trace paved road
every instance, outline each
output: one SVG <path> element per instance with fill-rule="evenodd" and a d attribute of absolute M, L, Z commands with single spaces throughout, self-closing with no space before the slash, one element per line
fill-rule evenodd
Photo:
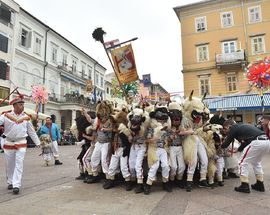
<path fill-rule="evenodd" d="M 245 194 L 234 192 L 233 187 L 239 184 L 238 179 L 225 180 L 225 187 L 213 189 L 202 189 L 196 188 L 190 194 L 180 189 L 174 189 L 172 193 L 165 193 L 159 186 L 155 186 L 152 193 L 148 196 L 125 191 L 123 187 L 119 187 L 109 190 L 104 190 L 101 184 L 95 184 L 91 185 L 82 183 L 73 179 L 78 175 L 76 157 L 80 149 L 75 146 L 60 146 L 62 166 L 56 166 L 42 167 L 42 158 L 38 156 L 40 149 L 28 149 L 24 165 L 23 185 L 20 195 L 14 196 L 11 191 L 6 190 L 5 177 L 4 156 L 0 153 L 0 214 L 9 215 L 29 215 L 33 214 L 44 215 L 53 214 L 62 215 L 72 215 L 97 214 L 95 215 L 112 214 L 119 215 L 123 214 L 154 215 L 158 214 L 165 215 L 177 214 L 192 215 L 202 214 L 213 215 L 227 215 L 232 214 L 239 215 L 270 214 L 270 154 L 265 157 L 263 161 L 265 176 L 266 193 L 259 193 L 254 191 L 250 194 Z M 251 181 L 254 182 L 254 176 Z"/>

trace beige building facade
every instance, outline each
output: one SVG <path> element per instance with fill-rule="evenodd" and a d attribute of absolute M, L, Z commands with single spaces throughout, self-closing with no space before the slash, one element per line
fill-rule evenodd
<path fill-rule="evenodd" d="M 262 110 L 260 105 L 254 104 L 254 100 L 260 99 L 259 96 L 255 96 L 256 91 L 250 91 L 250 86 L 244 76 L 244 69 L 249 63 L 258 61 L 270 55 L 270 0 L 207 0 L 196 3 L 173 8 L 180 22 L 181 30 L 183 72 L 184 84 L 184 95 L 188 96 L 193 89 L 195 96 L 201 96 L 206 92 L 209 98 L 213 98 L 208 100 L 212 112 L 222 110 L 227 118 L 233 116 L 240 122 L 255 123 Z M 269 113 L 268 95 L 264 95 L 265 112 Z M 254 93 L 254 96 L 243 97 L 248 93 Z M 250 100 L 243 105 L 245 98 Z"/>
<path fill-rule="evenodd" d="M 249 88 L 248 82 L 244 78 L 244 67 L 250 63 L 269 55 L 270 43 L 270 15 L 269 11 L 270 7 L 270 0 L 209 0 L 174 8 L 181 24 L 182 56 L 183 63 L 184 93 L 186 97 L 194 89 L 194 95 L 200 96 L 206 92 L 212 96 L 220 96 L 242 92 L 246 92 Z"/>

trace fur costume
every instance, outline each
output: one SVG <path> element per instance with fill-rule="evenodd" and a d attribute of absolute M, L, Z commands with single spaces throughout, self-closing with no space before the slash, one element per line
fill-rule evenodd
<path fill-rule="evenodd" d="M 182 127 L 186 129 L 191 129 L 195 130 L 199 128 L 203 125 L 202 117 L 205 110 L 206 109 L 205 105 L 202 101 L 202 99 L 197 98 L 193 96 L 193 90 L 191 94 L 184 102 L 183 105 L 183 114 Z M 189 164 L 193 163 L 194 157 L 194 153 L 196 141 L 196 135 L 187 135 L 183 142 L 184 158 L 185 162 L 189 165 Z"/>
<path fill-rule="evenodd" d="M 171 124 L 170 139 L 169 155 L 170 159 L 170 180 L 174 182 L 175 178 L 179 181 L 178 186 L 182 187 L 183 188 L 184 187 L 183 176 L 186 166 L 183 157 L 183 151 L 182 146 L 183 136 L 179 134 L 182 118 L 182 108 L 180 104 L 176 102 L 170 102 L 168 106 L 169 114 L 171 120 Z"/>
<path fill-rule="evenodd" d="M 144 191 L 145 194 L 149 194 L 153 181 L 155 181 L 158 168 L 161 164 L 162 173 L 163 189 L 167 191 L 167 192 L 171 192 L 171 189 L 168 183 L 169 179 L 169 170 L 170 170 L 168 158 L 168 141 L 169 131 L 171 128 L 171 121 L 169 117 L 169 113 L 167 107 L 156 103 L 154 111 L 150 113 L 151 122 L 150 123 L 150 127 L 147 133 L 148 153 L 148 165 L 149 167 L 148 176 Z"/>
<path fill-rule="evenodd" d="M 41 144 L 40 144 L 42 152 L 40 155 L 42 155 L 45 163 L 44 162 L 45 166 L 48 166 L 50 161 L 51 160 L 53 156 L 52 147 L 52 141 L 50 135 L 46 134 L 42 134 L 44 135 L 41 135 L 39 139 L 40 139 Z"/>
<path fill-rule="evenodd" d="M 110 118 L 113 113 L 113 105 L 109 101 L 103 100 L 97 104 L 96 110 L 96 114 L 97 118 L 93 124 L 93 128 L 96 128 L 96 140 L 95 147 L 93 153 L 91 157 L 91 165 L 93 173 L 93 177 L 90 182 L 90 183 L 94 183 L 98 181 L 99 177 L 98 176 L 98 169 L 100 162 L 101 164 L 103 173 L 106 175 L 106 179 L 109 179 L 108 174 L 109 163 L 111 152 L 112 131 L 113 127 L 112 123 L 111 118 Z"/>
<path fill-rule="evenodd" d="M 130 132 L 127 126 L 128 121 L 127 118 L 128 111 L 124 106 L 122 109 L 118 109 L 113 111 L 115 112 L 111 117 L 113 124 L 113 132 L 112 145 L 113 153 L 110 162 L 108 173 L 109 178 L 103 186 L 104 189 L 108 189 L 112 187 L 114 187 L 115 183 L 114 182 L 116 173 L 120 166 L 121 171 L 122 175 L 126 182 L 126 190 L 131 190 L 130 175 L 129 169 L 128 166 L 128 158 L 130 151 L 130 144 L 128 140 L 128 136 L 130 136 Z"/>
<path fill-rule="evenodd" d="M 164 106 L 157 104 L 154 111 L 150 112 L 150 128 L 152 131 L 149 137 L 150 141 L 148 141 L 148 165 L 149 167 L 153 165 L 157 160 L 158 159 L 156 155 L 157 146 L 156 141 L 159 140 L 164 139 L 164 135 L 166 135 L 167 131 L 171 129 L 171 120 L 169 117 L 169 113 L 166 106 Z M 166 143 L 164 147 L 168 152 L 168 143 L 166 138 Z M 166 121 L 162 123 L 158 122 L 158 120 L 162 120 Z"/>
<path fill-rule="evenodd" d="M 132 144 L 131 146 L 129 158 L 129 165 L 131 176 L 131 181 L 135 181 L 137 177 L 137 186 L 135 190 L 136 194 L 137 193 L 143 192 L 143 168 L 142 166 L 146 150 L 146 142 L 145 144 L 146 137 L 146 133 L 149 126 L 149 113 L 143 109 L 139 108 L 134 108 L 136 109 L 131 110 L 129 114 L 127 115 L 128 123 L 128 128 L 130 132 L 129 138 L 129 142 Z"/>
<path fill-rule="evenodd" d="M 222 139 L 221 130 L 223 128 L 221 125 L 213 124 L 206 124 L 201 128 L 197 129 L 197 132 L 200 137 L 205 141 L 201 142 L 206 145 L 205 146 L 208 158 L 208 178 L 209 184 L 213 184 L 214 182 L 214 177 L 217 170 L 216 164 L 216 160 L 218 157 L 217 150 L 220 148 Z"/>

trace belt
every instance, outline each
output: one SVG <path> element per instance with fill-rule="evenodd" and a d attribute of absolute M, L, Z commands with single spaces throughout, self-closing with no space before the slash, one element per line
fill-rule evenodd
<path fill-rule="evenodd" d="M 174 147 L 182 146 L 182 144 L 172 144 L 169 146 L 176 146 Z"/>
<path fill-rule="evenodd" d="M 255 139 L 260 140 L 269 140 L 267 136 L 265 135 L 260 135 Z"/>
<path fill-rule="evenodd" d="M 6 136 L 6 141 L 11 142 L 15 142 L 24 141 L 25 140 L 26 142 L 26 138 L 22 138 L 14 140 L 12 140 L 7 137 Z"/>

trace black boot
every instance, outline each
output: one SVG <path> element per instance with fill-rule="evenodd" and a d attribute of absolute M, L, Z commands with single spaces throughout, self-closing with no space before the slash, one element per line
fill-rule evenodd
<path fill-rule="evenodd" d="M 193 191 L 192 190 L 192 181 L 187 181 L 186 191 L 189 192 Z"/>
<path fill-rule="evenodd" d="M 224 182 L 222 181 L 218 181 L 218 186 L 224 186 Z"/>
<path fill-rule="evenodd" d="M 93 176 L 89 179 L 90 180 L 86 182 L 89 184 L 96 183 L 100 181 L 100 177 L 98 176 Z"/>
<path fill-rule="evenodd" d="M 149 195 L 151 190 L 151 185 L 145 184 L 144 189 L 144 193 L 145 195 Z"/>
<path fill-rule="evenodd" d="M 209 186 L 206 180 L 202 180 L 200 181 L 199 182 L 199 187 L 202 188 L 209 188 Z"/>
<path fill-rule="evenodd" d="M 115 186 L 114 184 L 114 180 L 107 179 L 105 182 L 105 184 L 103 186 L 104 189 L 109 189 Z"/>
<path fill-rule="evenodd" d="M 15 187 L 13 189 L 13 194 L 15 195 L 19 194 L 19 188 Z"/>
<path fill-rule="evenodd" d="M 172 192 L 172 189 L 170 184 L 169 183 L 169 182 L 164 183 L 164 181 L 162 185 L 162 186 L 164 190 L 166 190 L 168 192 Z"/>
<path fill-rule="evenodd" d="M 235 189 L 234 190 L 238 192 L 249 193 L 250 193 L 250 191 L 249 184 L 244 182 L 241 182 L 241 185 L 239 187 L 235 187 Z"/>
<path fill-rule="evenodd" d="M 265 192 L 265 190 L 264 183 L 262 181 L 258 181 L 258 179 L 256 183 L 251 185 L 251 188 L 257 191 L 264 192 Z"/>
<path fill-rule="evenodd" d="M 8 190 L 12 190 L 13 189 L 13 185 L 11 184 L 9 184 L 7 188 Z"/>
<path fill-rule="evenodd" d="M 93 176 L 92 175 L 88 175 L 88 173 L 85 178 L 84 183 L 90 183 L 91 180 Z"/>
<path fill-rule="evenodd" d="M 135 189 L 135 193 L 142 193 L 144 190 L 143 184 L 137 184 L 136 188 Z"/>
<path fill-rule="evenodd" d="M 182 180 L 177 180 L 178 184 L 179 189 L 180 188 L 183 189 L 185 188 L 185 182 L 182 178 Z"/>
<path fill-rule="evenodd" d="M 133 183 L 130 181 L 125 181 L 126 192 L 127 191 L 131 191 L 133 188 Z"/>
<path fill-rule="evenodd" d="M 86 176 L 86 174 L 84 173 L 80 173 L 80 176 L 79 176 L 74 179 L 79 180 L 84 180 Z"/>
<path fill-rule="evenodd" d="M 55 165 L 62 165 L 63 163 L 58 160 L 55 160 Z"/>
<path fill-rule="evenodd" d="M 239 177 L 236 173 L 230 172 L 229 171 L 228 176 L 231 178 L 239 178 Z"/>

